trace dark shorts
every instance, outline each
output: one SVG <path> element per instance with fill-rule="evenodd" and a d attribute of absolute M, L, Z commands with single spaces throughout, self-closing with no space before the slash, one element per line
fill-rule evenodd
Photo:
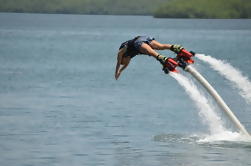
<path fill-rule="evenodd" d="M 136 41 L 135 39 L 134 46 L 138 52 L 140 48 L 140 46 L 144 43 L 145 43 L 149 45 L 151 42 L 151 41 L 156 40 L 152 37 L 144 36 L 140 36 Z M 127 42 L 123 42 L 125 43 L 122 43 L 119 49 L 120 49 L 126 46 L 127 44 Z"/>
<path fill-rule="evenodd" d="M 152 37 L 144 36 L 140 36 L 134 43 L 134 45 L 136 49 L 136 50 L 140 52 L 140 46 L 144 43 L 148 44 L 148 45 L 152 42 L 150 41 L 156 40 Z"/>
<path fill-rule="evenodd" d="M 133 58 L 135 56 L 139 54 L 143 54 L 140 52 L 140 48 L 143 43 L 145 43 L 149 45 L 151 42 L 151 41 L 155 40 L 154 38 L 146 36 L 139 36 L 138 38 L 127 41 L 121 44 L 120 48 L 118 49 L 121 49 L 126 46 L 130 45 L 125 54 L 125 56 L 129 56 Z M 133 42 L 130 44 L 128 43 Z"/>

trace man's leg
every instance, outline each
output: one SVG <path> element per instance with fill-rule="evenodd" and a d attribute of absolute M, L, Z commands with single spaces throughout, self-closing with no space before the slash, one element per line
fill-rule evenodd
<path fill-rule="evenodd" d="M 152 56 L 156 58 L 159 54 L 154 50 L 153 49 L 152 47 L 145 43 L 142 43 L 139 49 L 141 53 Z"/>
<path fill-rule="evenodd" d="M 155 57 L 163 66 L 168 58 L 162 55 L 161 55 L 154 50 L 153 49 L 152 47 L 145 43 L 142 43 L 141 48 L 140 46 L 140 51 L 141 53 Z"/>
<path fill-rule="evenodd" d="M 154 49 L 159 50 L 163 50 L 172 48 L 171 47 L 171 45 L 169 44 L 162 44 L 156 41 L 157 40 L 152 40 L 154 41 L 151 41 L 149 45 Z"/>

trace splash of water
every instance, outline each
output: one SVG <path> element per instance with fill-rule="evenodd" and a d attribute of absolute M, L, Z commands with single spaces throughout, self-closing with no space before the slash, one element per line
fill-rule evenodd
<path fill-rule="evenodd" d="M 177 81 L 185 90 L 189 96 L 194 102 L 199 110 L 199 114 L 205 124 L 208 125 L 210 134 L 202 135 L 198 138 L 201 138 L 197 141 L 202 143 L 205 142 L 226 141 L 246 141 L 250 142 L 251 140 L 250 138 L 237 132 L 233 132 L 225 128 L 222 119 L 216 114 L 214 106 L 210 104 L 210 103 L 206 97 L 198 88 L 193 82 L 192 80 L 180 74 L 174 73 L 170 73 L 170 74 L 173 78 L 177 80 Z"/>
<path fill-rule="evenodd" d="M 199 113 L 204 123 L 206 123 L 209 127 L 210 134 L 217 134 L 226 131 L 225 127 L 224 127 L 221 119 L 215 112 L 207 99 L 199 90 L 195 84 L 191 80 L 180 74 L 172 73 L 170 73 L 171 76 L 177 80 L 179 84 L 183 87 L 191 99 L 193 100 L 200 112 Z"/>
<path fill-rule="evenodd" d="M 248 104 L 251 104 L 251 83 L 248 78 L 241 73 L 242 72 L 238 70 L 228 63 L 221 60 L 216 59 L 210 56 L 207 56 L 203 54 L 198 54 L 197 58 L 209 64 L 210 64 L 210 66 L 220 74 L 233 83 L 232 85 L 240 90 L 239 93 L 245 100 Z"/>

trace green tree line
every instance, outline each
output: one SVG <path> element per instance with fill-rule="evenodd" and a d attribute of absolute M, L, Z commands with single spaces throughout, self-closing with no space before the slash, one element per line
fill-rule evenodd
<path fill-rule="evenodd" d="M 166 18 L 251 18 L 251 0 L 0 0 L 0 12 L 15 12 L 38 13 L 43 13 L 86 14 L 103 14 L 126 15 L 152 15 L 159 18 L 165 17 Z"/>
<path fill-rule="evenodd" d="M 172 0 L 163 4 L 155 11 L 154 16 L 159 18 L 163 17 L 174 18 L 251 18 L 251 0 Z"/>
<path fill-rule="evenodd" d="M 147 0 L 0 0 L 0 12 L 17 12 L 40 13 L 61 13 L 84 14 L 104 14 L 133 15 L 149 15 L 153 14 L 153 11 L 158 7 L 160 3 L 167 1 L 165 0 L 153 0 L 155 1 Z"/>

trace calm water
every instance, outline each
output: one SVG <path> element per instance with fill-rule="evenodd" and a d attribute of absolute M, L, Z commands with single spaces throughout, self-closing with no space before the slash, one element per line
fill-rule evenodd
<path fill-rule="evenodd" d="M 161 42 L 182 44 L 188 49 L 200 53 L 208 54 L 217 58 L 226 60 L 240 70 L 251 79 L 251 20 L 207 20 L 155 19 L 151 17 L 133 16 L 94 16 L 72 15 L 20 14 L 9 14 L 1 13 L 0 18 L 0 163 L 4 166 L 42 166 L 46 165 L 65 166 L 101 166 L 202 166 L 216 165 L 225 166 L 234 166 L 251 165 L 251 143 L 231 141 L 211 142 L 199 142 L 204 134 L 209 134 L 207 126 L 200 117 L 194 103 L 172 77 L 164 75 L 158 62 L 149 56 L 139 56 L 135 57 L 129 67 L 122 75 L 119 81 L 114 81 L 114 73 L 116 54 L 120 43 L 137 35 L 151 35 Z M 251 108 L 238 94 L 238 90 L 231 87 L 230 83 L 215 72 L 206 64 L 197 60 L 195 67 L 212 83 L 245 126 L 251 133 Z M 231 129 L 231 124 L 220 114 L 227 127 Z M 169 51 L 161 51 L 168 56 L 175 56 Z"/>

